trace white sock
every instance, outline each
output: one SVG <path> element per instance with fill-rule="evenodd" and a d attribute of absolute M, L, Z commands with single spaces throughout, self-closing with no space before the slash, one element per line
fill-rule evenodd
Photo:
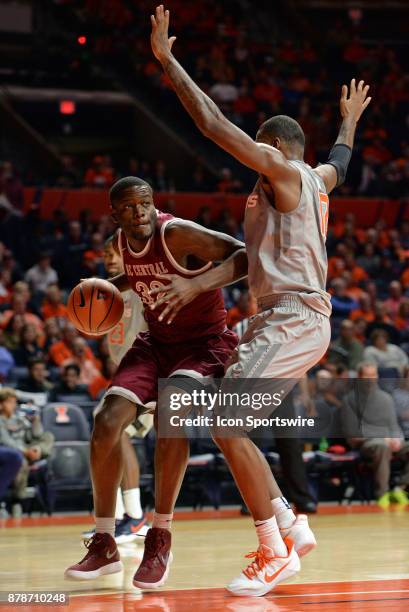
<path fill-rule="evenodd" d="M 169 514 L 161 514 L 154 511 L 153 519 L 152 523 L 152 527 L 164 529 L 171 530 L 173 515 L 173 513 Z"/>
<path fill-rule="evenodd" d="M 107 533 L 113 537 L 115 533 L 115 517 L 95 517 L 96 527 L 96 533 Z"/>
<path fill-rule="evenodd" d="M 288 552 L 285 544 L 281 536 L 276 519 L 273 515 L 271 518 L 264 521 L 255 521 L 255 526 L 260 546 L 262 544 L 272 549 L 277 556 L 287 556 Z"/>
<path fill-rule="evenodd" d="M 122 492 L 120 488 L 118 488 L 115 512 L 115 519 L 119 519 L 119 520 L 123 518 L 125 511 L 125 509 L 122 497 Z"/>
<path fill-rule="evenodd" d="M 123 492 L 123 499 L 126 513 L 133 518 L 141 518 L 143 514 L 140 498 L 140 488 L 134 488 L 124 491 Z"/>
<path fill-rule="evenodd" d="M 276 518 L 278 525 L 280 529 L 286 529 L 292 526 L 292 525 L 296 519 L 294 512 L 293 512 L 289 503 L 283 496 L 276 498 L 271 501 L 275 518 Z"/>

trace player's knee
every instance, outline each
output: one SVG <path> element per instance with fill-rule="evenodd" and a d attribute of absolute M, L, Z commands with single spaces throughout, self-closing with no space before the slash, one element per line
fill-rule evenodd
<path fill-rule="evenodd" d="M 248 437 L 244 431 L 242 434 L 232 437 L 224 435 L 214 435 L 213 440 L 225 457 L 228 462 L 238 456 L 246 456 L 250 458 L 252 453 L 249 454 L 249 441 Z"/>
<path fill-rule="evenodd" d="M 127 418 L 118 409 L 118 402 L 113 398 L 108 397 L 101 408 L 94 417 L 93 440 L 101 439 L 104 440 L 115 441 L 120 438 L 124 430 L 131 421 L 131 417 Z"/>
<path fill-rule="evenodd" d="M 121 429 L 119 425 L 115 420 L 109 410 L 105 412 L 102 412 L 95 416 L 94 421 L 94 426 L 92 436 L 94 440 L 100 439 L 104 440 L 109 439 L 111 440 L 121 435 Z"/>

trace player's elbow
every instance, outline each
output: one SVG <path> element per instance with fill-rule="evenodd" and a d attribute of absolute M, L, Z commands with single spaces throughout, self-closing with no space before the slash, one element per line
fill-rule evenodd
<path fill-rule="evenodd" d="M 217 133 L 218 129 L 218 121 L 212 117 L 204 117 L 198 125 L 198 127 L 203 135 L 212 140 Z"/>
<path fill-rule="evenodd" d="M 199 128 L 203 134 L 205 136 L 210 139 L 214 139 L 223 132 L 223 127 L 227 120 L 217 107 L 216 108 L 212 108 L 211 112 L 207 112 L 202 115 L 200 122 Z"/>

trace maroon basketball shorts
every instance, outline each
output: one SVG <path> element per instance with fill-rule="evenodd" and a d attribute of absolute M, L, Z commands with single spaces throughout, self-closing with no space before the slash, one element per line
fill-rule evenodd
<path fill-rule="evenodd" d="M 122 360 L 105 395 L 119 395 L 137 404 L 145 407 L 152 402 L 156 402 L 158 393 L 158 380 L 176 376 L 193 378 L 199 381 L 208 377 L 217 378 L 223 378 L 225 365 L 237 344 L 237 336 L 231 331 L 227 329 L 218 335 L 197 338 L 193 338 L 186 342 L 165 344 L 152 337 L 149 332 L 142 332 L 136 339 L 133 345 L 125 355 Z"/>

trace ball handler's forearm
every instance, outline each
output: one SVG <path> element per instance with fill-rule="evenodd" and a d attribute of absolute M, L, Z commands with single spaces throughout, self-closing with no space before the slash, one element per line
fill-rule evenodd
<path fill-rule="evenodd" d="M 236 251 L 220 264 L 199 276 L 195 277 L 194 281 L 197 281 L 201 293 L 208 291 L 225 287 L 246 277 L 248 273 L 248 262 L 245 248 L 242 248 Z"/>

